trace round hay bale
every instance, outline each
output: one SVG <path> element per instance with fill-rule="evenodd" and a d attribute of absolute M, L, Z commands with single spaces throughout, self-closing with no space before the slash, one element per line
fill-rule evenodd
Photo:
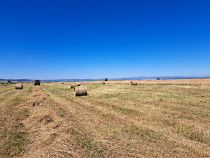
<path fill-rule="evenodd" d="M 131 81 L 131 85 L 137 85 L 137 82 Z"/>
<path fill-rule="evenodd" d="M 7 84 L 4 84 L 4 86 L 7 86 Z"/>
<path fill-rule="evenodd" d="M 76 85 L 74 82 L 73 84 L 71 84 L 70 88 L 73 89 L 75 89 Z"/>
<path fill-rule="evenodd" d="M 16 84 L 15 87 L 15 89 L 23 89 L 23 84 Z"/>
<path fill-rule="evenodd" d="M 63 82 L 62 84 L 64 84 Z"/>
<path fill-rule="evenodd" d="M 104 80 L 103 82 L 102 80 L 101 84 L 105 84 Z"/>
<path fill-rule="evenodd" d="M 80 86 L 80 83 L 78 82 L 77 81 L 76 86 Z"/>
<path fill-rule="evenodd" d="M 77 96 L 82 96 L 87 95 L 87 90 L 86 86 L 78 86 L 80 87 L 75 87 L 75 90 L 74 95 Z"/>

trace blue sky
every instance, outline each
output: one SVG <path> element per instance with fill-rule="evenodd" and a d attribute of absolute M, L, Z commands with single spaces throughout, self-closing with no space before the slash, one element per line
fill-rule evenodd
<path fill-rule="evenodd" d="M 0 1 L 0 53 L 1 57 L 0 66 L 0 78 L 19 78 L 42 79 L 85 78 L 124 77 L 151 76 L 201 76 L 210 75 L 210 0 L 204 0 L 121 0 L 35 0 L 11 0 L 3 1 Z"/>

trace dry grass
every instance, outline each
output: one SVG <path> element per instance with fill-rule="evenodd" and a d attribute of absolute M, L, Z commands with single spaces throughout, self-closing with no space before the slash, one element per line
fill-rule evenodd
<path fill-rule="evenodd" d="M 177 80 L 144 80 L 136 81 L 138 86 L 131 86 L 129 81 L 107 81 L 105 85 L 98 81 L 81 82 L 80 84 L 86 86 L 88 90 L 88 96 L 74 97 L 73 92 L 70 88 L 70 82 L 66 82 L 62 86 L 61 82 L 54 82 L 36 87 L 32 88 L 32 84 L 28 84 L 23 91 L 16 91 L 8 86 L 0 86 L 1 111 L 7 115 L 0 115 L 2 128 L 0 146 L 7 146 L 1 154 L 0 157 L 10 157 L 14 156 L 27 157 L 210 157 L 210 79 L 179 79 Z M 23 136 L 18 136 L 13 132 L 8 132 L 6 126 L 10 128 L 15 127 L 18 132 L 25 132 Z M 11 141 L 18 141 L 18 150 L 9 145 Z M 10 134 L 5 137 L 3 133 L 5 132 Z M 16 111 L 17 107 L 20 110 Z M 12 137 L 10 141 L 7 140 Z"/>
<path fill-rule="evenodd" d="M 24 126 L 26 126 L 21 122 L 25 119 L 29 117 L 29 110 L 25 109 L 17 109 L 17 106 L 23 104 L 27 101 L 28 97 L 28 93 L 30 93 L 31 86 L 26 86 L 25 90 L 17 92 L 12 85 L 12 89 L 8 87 L 6 88 L 2 88 L 1 90 L 5 89 L 4 90 L 6 91 L 2 91 L 0 98 L 1 102 L 0 103 L 0 157 L 14 157 L 21 153 L 22 150 L 24 149 L 25 145 L 29 143 L 29 141 L 28 132 L 24 130 Z"/>

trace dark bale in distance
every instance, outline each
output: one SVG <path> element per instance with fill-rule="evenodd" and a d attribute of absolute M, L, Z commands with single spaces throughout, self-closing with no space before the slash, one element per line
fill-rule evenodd
<path fill-rule="evenodd" d="M 40 80 L 35 80 L 34 82 L 34 86 L 39 85 L 40 87 Z"/>
<path fill-rule="evenodd" d="M 137 82 L 135 82 L 131 81 L 131 85 L 137 85 Z"/>

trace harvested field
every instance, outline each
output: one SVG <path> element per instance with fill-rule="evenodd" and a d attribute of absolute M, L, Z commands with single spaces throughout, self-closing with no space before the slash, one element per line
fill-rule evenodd
<path fill-rule="evenodd" d="M 179 79 L 175 80 L 134 80 L 139 84 L 135 86 L 131 86 L 130 81 L 106 81 L 106 84 L 101 84 L 101 81 L 95 81 L 81 82 L 81 85 L 87 86 L 88 96 L 83 96 L 75 97 L 73 92 L 69 86 L 71 82 L 53 82 L 49 84 L 41 84 L 41 86 L 33 86 L 33 83 L 28 84 L 24 84 L 24 89 L 20 91 L 15 90 L 13 86 L 0 86 L 0 157 L 44 157 L 148 157 L 210 157 L 210 79 Z"/>

